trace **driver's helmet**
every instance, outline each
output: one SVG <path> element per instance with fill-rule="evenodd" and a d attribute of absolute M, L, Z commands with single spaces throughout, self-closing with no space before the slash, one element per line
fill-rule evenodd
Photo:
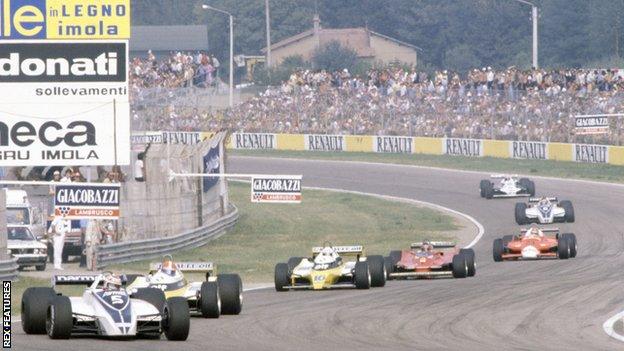
<path fill-rule="evenodd" d="M 103 279 L 103 289 L 108 290 L 120 290 L 122 286 L 121 278 L 118 276 L 112 273 L 105 273 Z"/>
<path fill-rule="evenodd" d="M 550 202 L 547 197 L 542 197 L 539 201 L 539 205 L 546 205 L 550 204 Z"/>
<path fill-rule="evenodd" d="M 422 242 L 421 251 L 424 252 L 431 252 L 433 248 L 433 246 L 428 240 Z"/>
<path fill-rule="evenodd" d="M 338 256 L 333 249 L 334 248 L 328 247 L 324 247 L 315 258 L 314 261 L 317 264 L 327 264 L 335 262 Z"/>
<path fill-rule="evenodd" d="M 534 224 L 527 230 L 526 235 L 529 236 L 539 237 L 543 236 L 540 229 Z"/>
<path fill-rule="evenodd" d="M 175 276 L 175 275 L 177 271 L 177 267 L 170 256 L 166 256 L 163 260 L 160 268 L 159 271 L 170 276 Z"/>

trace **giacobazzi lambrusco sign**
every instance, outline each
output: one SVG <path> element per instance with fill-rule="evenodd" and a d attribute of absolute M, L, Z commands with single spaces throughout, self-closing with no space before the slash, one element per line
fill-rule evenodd
<path fill-rule="evenodd" d="M 119 215 L 120 197 L 120 188 L 119 184 L 113 184 L 99 185 L 87 184 L 83 185 L 75 183 L 67 184 L 59 183 L 59 185 L 55 185 L 55 194 L 54 203 L 56 216 L 65 216 L 66 219 L 80 219 L 84 218 L 101 219 L 118 219 Z"/>
<path fill-rule="evenodd" d="M 301 190 L 301 176 L 262 176 L 260 177 L 253 177 L 251 184 L 251 202 L 258 203 L 300 203 L 302 199 Z"/>
<path fill-rule="evenodd" d="M 20 41 L 3 41 L 0 47 L 0 144 L 0 166 L 18 166 L 129 165 L 130 137 L 127 64 L 128 50 L 127 41 L 74 41 L 24 40 Z"/>

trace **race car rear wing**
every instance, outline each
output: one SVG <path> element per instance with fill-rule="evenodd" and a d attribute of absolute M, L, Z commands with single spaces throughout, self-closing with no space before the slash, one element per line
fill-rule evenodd
<path fill-rule="evenodd" d="M 514 175 L 500 174 L 492 174 L 491 173 L 490 178 L 495 179 L 500 179 L 508 177 L 513 178 L 518 178 L 519 176 L 515 174 Z"/>
<path fill-rule="evenodd" d="M 529 203 L 535 203 L 539 202 L 542 198 L 532 197 L 531 196 L 528 200 Z M 558 199 L 557 197 L 547 197 L 546 199 L 551 202 L 555 202 L 559 200 Z"/>
<path fill-rule="evenodd" d="M 457 244 L 453 242 L 437 241 L 432 241 L 428 243 L 434 247 L 432 248 L 441 248 L 439 249 L 448 248 L 454 248 Z M 412 249 L 417 249 L 422 248 L 422 247 L 424 243 L 422 242 L 415 242 L 410 245 L 411 250 Z"/>
<path fill-rule="evenodd" d="M 185 272 L 201 272 L 199 273 L 208 272 L 212 272 L 216 269 L 212 262 L 179 262 L 174 264 L 180 271 Z M 150 263 L 150 271 L 153 272 L 158 271 L 162 265 L 161 261 L 156 263 Z"/>
<path fill-rule="evenodd" d="M 558 233 L 560 232 L 559 228 L 540 228 L 540 230 L 544 233 Z M 523 234 L 530 230 L 530 228 L 524 228 L 520 230 L 520 233 Z"/>
<path fill-rule="evenodd" d="M 354 245 L 352 246 L 331 246 L 332 249 L 337 253 L 344 256 L 345 255 L 358 255 L 358 256 L 363 254 L 363 247 L 360 245 Z M 319 253 L 321 252 L 324 247 L 314 247 L 313 246 L 312 251 L 313 256 L 315 256 Z"/>

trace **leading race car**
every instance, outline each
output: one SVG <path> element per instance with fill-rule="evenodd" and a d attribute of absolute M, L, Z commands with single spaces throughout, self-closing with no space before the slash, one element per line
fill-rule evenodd
<path fill-rule="evenodd" d="M 129 284 L 127 288 L 130 291 L 142 288 L 154 288 L 163 291 L 166 297 L 182 297 L 186 299 L 191 312 L 197 313 L 206 318 L 217 318 L 222 314 L 229 314 L 236 315 L 241 312 L 243 300 L 242 293 L 243 289 L 240 277 L 236 274 L 216 274 L 216 269 L 213 263 L 207 262 L 174 263 L 171 255 L 166 255 L 161 263 L 151 263 L 149 275 L 128 275 Z M 190 282 L 184 277 L 183 272 L 189 272 L 206 273 L 206 281 Z"/>
<path fill-rule="evenodd" d="M 516 203 L 515 208 L 515 220 L 520 225 L 532 223 L 547 224 L 558 222 L 574 222 L 575 218 L 573 204 L 568 200 L 557 201 L 559 200 L 555 197 L 543 197 L 539 198 L 530 198 L 528 203 Z"/>
<path fill-rule="evenodd" d="M 518 178 L 517 176 L 505 175 L 491 175 L 491 179 L 500 179 L 499 183 L 495 184 L 490 180 L 485 179 L 480 181 L 480 196 L 488 199 L 503 197 L 512 197 L 535 196 L 535 183 L 527 178 Z"/>
<path fill-rule="evenodd" d="M 371 287 L 381 287 L 385 285 L 386 279 L 386 272 L 382 256 L 364 256 L 363 246 L 333 246 L 326 242 L 323 247 L 313 247 L 311 258 L 293 257 L 289 259 L 287 263 L 278 263 L 275 267 L 275 287 L 277 291 L 286 291 L 290 289 L 309 289 L 318 290 L 334 288 L 354 287 L 360 289 L 367 289 Z"/>
<path fill-rule="evenodd" d="M 74 297 L 63 296 L 52 288 L 40 287 L 27 288 L 22 296 L 21 311 L 21 319 L 23 330 L 28 334 L 46 334 L 53 339 L 68 339 L 72 335 L 87 334 L 114 337 L 153 336 L 164 334 L 168 340 L 187 340 L 190 324 L 188 306 L 184 298 L 176 297 L 165 299 L 163 292 L 155 289 L 140 289 L 131 295 L 122 287 L 126 279 L 106 272 L 100 275 L 58 275 L 53 278 L 53 285 L 88 285 L 82 296 Z M 161 309 L 152 301 L 158 301 Z"/>
<path fill-rule="evenodd" d="M 462 278 L 474 276 L 476 272 L 475 261 L 475 255 L 473 249 L 461 249 L 456 247 L 455 243 L 449 242 L 435 242 L 423 241 L 425 242 L 412 243 L 409 250 L 395 251 L 391 251 L 388 257 L 384 257 L 388 279 L 426 278 L 441 277 L 447 277 Z"/>
<path fill-rule="evenodd" d="M 552 258 L 566 259 L 576 257 L 577 251 L 576 236 L 572 233 L 566 233 L 560 234 L 559 229 L 543 229 L 534 225 L 530 228 L 521 230 L 520 235 L 510 235 L 494 240 L 493 245 L 493 257 L 494 261 L 499 262 L 506 260 L 526 260 Z"/>

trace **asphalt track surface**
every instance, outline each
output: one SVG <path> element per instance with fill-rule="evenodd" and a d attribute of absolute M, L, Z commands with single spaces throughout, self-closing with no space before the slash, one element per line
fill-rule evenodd
<path fill-rule="evenodd" d="M 486 174 L 405 166 L 341 162 L 231 157 L 228 172 L 303 174 L 304 185 L 343 189 L 410 198 L 434 203 L 463 212 L 477 219 L 485 228 L 485 235 L 475 246 L 478 274 L 473 278 L 406 281 L 390 281 L 386 287 L 367 290 L 302 291 L 278 293 L 271 289 L 246 292 L 242 315 L 225 316 L 217 320 L 192 319 L 189 341 L 177 343 L 159 340 L 110 341 L 92 338 L 53 342 L 43 335 L 25 336 L 17 324 L 12 335 L 15 349 L 42 350 L 292 350 L 378 350 L 382 349 L 395 350 L 623 350 L 624 344 L 603 333 L 602 325 L 606 319 L 624 309 L 624 291 L 622 287 L 622 275 L 624 244 L 624 186 L 578 181 L 534 178 L 538 195 L 554 195 L 574 202 L 577 223 L 558 225 L 562 230 L 576 233 L 579 250 L 576 259 L 523 262 L 492 262 L 492 240 L 520 229 L 513 220 L 513 206 L 517 199 L 484 200 L 478 196 L 478 183 Z"/>

